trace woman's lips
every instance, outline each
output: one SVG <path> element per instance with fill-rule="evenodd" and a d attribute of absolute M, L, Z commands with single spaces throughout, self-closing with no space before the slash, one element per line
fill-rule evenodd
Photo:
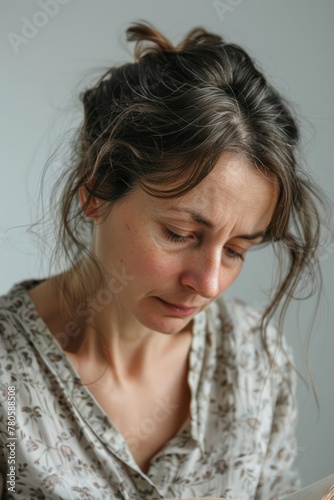
<path fill-rule="evenodd" d="M 164 307 L 174 314 L 181 316 L 189 316 L 195 313 L 198 309 L 197 307 L 182 307 L 169 303 L 158 297 L 156 297 Z"/>

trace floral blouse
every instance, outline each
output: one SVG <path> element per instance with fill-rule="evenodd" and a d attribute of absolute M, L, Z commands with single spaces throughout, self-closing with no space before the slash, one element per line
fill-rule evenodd
<path fill-rule="evenodd" d="M 271 353 L 277 362 L 272 371 L 257 326 L 260 316 L 258 311 L 238 300 L 220 297 L 194 316 L 192 341 L 189 356 L 188 384 L 191 390 L 191 418 L 179 431 L 153 458 L 146 474 L 137 465 L 124 439 L 110 418 L 106 415 L 87 388 L 82 385 L 75 369 L 37 312 L 26 291 L 41 281 L 30 280 L 14 285 L 8 293 L 0 298 L 0 467 L 5 483 L 4 499 L 11 499 L 150 500 L 197 497 L 223 497 L 241 500 L 277 500 L 299 488 L 299 478 L 293 467 L 296 450 L 294 433 L 296 424 L 295 373 L 291 364 L 293 355 L 284 338 L 280 343 L 275 326 L 271 325 L 267 333 Z M 169 401 L 159 401 L 161 412 L 168 410 Z M 144 424 L 142 432 L 149 432 Z"/>

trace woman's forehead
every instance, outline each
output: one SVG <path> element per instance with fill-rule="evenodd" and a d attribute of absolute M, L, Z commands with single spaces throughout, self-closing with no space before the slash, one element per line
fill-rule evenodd
<path fill-rule="evenodd" d="M 279 190 L 278 185 L 274 175 L 266 175 L 250 164 L 235 157 L 217 163 L 212 171 L 205 177 L 201 183 L 184 195 L 173 198 L 161 198 L 151 195 L 140 189 L 137 192 L 138 210 L 177 219 L 188 219 L 213 229 L 233 225 L 246 229 L 250 226 L 256 231 L 265 229 L 270 222 L 277 203 Z"/>
<path fill-rule="evenodd" d="M 191 204 L 198 207 L 202 206 L 205 210 L 211 206 L 217 208 L 217 204 L 225 206 L 231 205 L 235 207 L 247 205 L 251 208 L 254 205 L 258 205 L 261 200 L 265 200 L 269 198 L 277 198 L 279 187 L 278 181 L 274 173 L 261 171 L 243 157 L 237 154 L 233 155 L 223 155 L 217 162 L 212 170 L 196 187 L 179 197 L 167 199 L 165 204 L 175 207 L 180 207 Z"/>

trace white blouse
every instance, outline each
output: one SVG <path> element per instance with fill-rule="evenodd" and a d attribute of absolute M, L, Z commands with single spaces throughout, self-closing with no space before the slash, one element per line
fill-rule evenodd
<path fill-rule="evenodd" d="M 295 375 L 292 365 L 292 355 L 284 337 L 280 343 L 275 326 L 270 325 L 267 334 L 270 349 L 277 366 L 271 370 L 257 326 L 260 316 L 258 311 L 238 300 L 219 298 L 194 317 L 192 342 L 189 357 L 188 383 L 191 390 L 191 418 L 180 430 L 153 458 L 146 475 L 137 465 L 124 439 L 110 418 L 106 415 L 87 388 L 83 386 L 75 369 L 37 312 L 26 290 L 38 284 L 37 279 L 15 284 L 8 293 L 0 298 L 0 470 L 5 478 L 5 499 L 25 499 L 150 500 L 197 497 L 224 497 L 241 500 L 277 500 L 299 488 L 299 477 L 292 467 L 297 448 L 294 433 L 296 424 Z M 169 401 L 156 401 L 161 411 L 168 412 Z M 147 421 L 141 431 L 150 432 Z"/>

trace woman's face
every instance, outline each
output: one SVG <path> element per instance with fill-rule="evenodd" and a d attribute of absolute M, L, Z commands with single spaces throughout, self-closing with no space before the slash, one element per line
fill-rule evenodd
<path fill-rule="evenodd" d="M 208 176 L 193 190 L 180 198 L 166 199 L 152 197 L 138 188 L 128 197 L 116 203 L 106 218 L 95 225 L 94 250 L 111 277 L 115 270 L 124 277 L 124 285 L 117 294 L 117 311 L 121 307 L 123 313 L 136 319 L 141 325 L 158 332 L 173 334 L 183 330 L 197 312 L 204 309 L 233 283 L 241 271 L 247 252 L 252 245 L 260 243 L 272 217 L 278 198 L 278 187 L 273 175 L 264 176 L 237 154 L 222 156 Z M 127 280 L 126 276 L 134 278 Z"/>

